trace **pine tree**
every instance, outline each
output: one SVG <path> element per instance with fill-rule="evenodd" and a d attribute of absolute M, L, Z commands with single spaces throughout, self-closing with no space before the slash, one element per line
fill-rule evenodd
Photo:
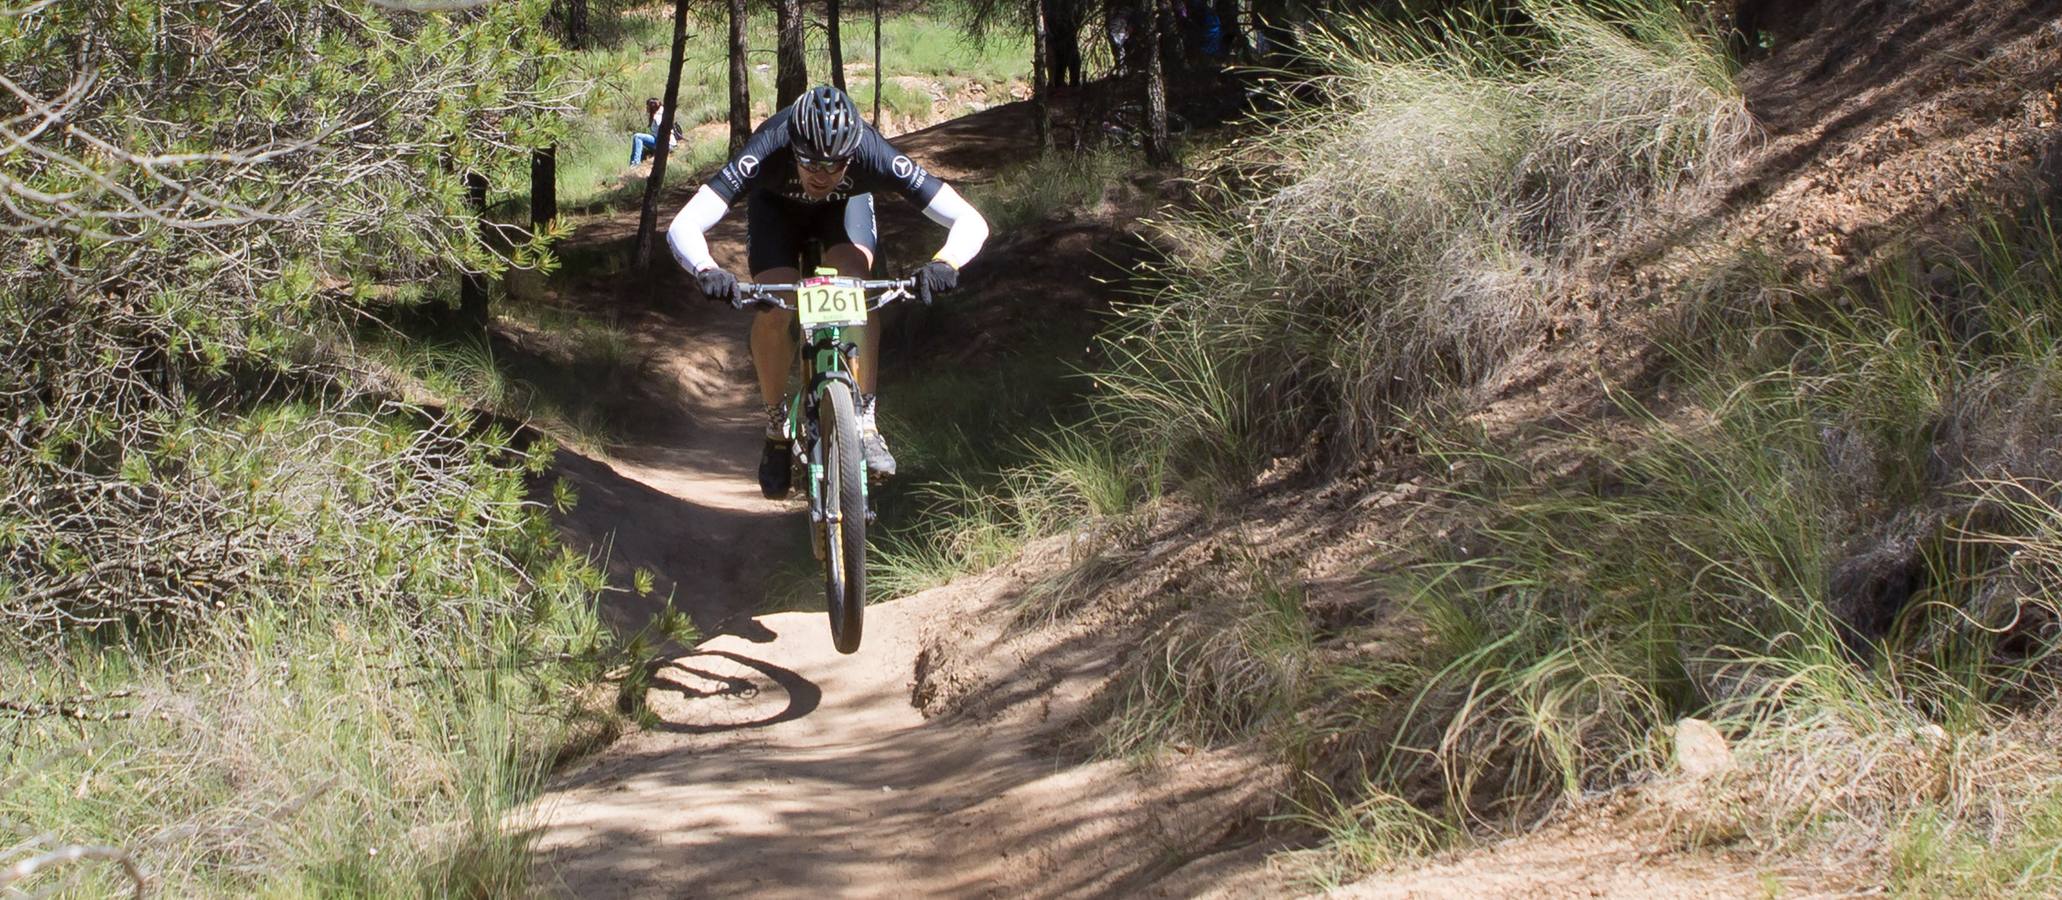
<path fill-rule="evenodd" d="M 808 90 L 809 86 L 806 65 L 805 23 L 800 0 L 774 0 L 776 13 L 777 41 L 776 106 L 783 109 Z"/>
<path fill-rule="evenodd" d="M 744 0 L 728 0 L 729 45 L 729 154 L 734 155 L 742 150 L 752 131 L 750 112 L 750 73 L 747 55 L 747 33 L 748 15 Z"/>

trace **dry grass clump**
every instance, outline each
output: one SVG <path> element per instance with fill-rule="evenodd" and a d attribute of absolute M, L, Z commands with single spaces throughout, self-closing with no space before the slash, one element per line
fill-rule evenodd
<path fill-rule="evenodd" d="M 1735 705 L 1735 768 L 1704 783 L 1663 782 L 1642 797 L 1652 826 L 1690 846 L 1731 846 L 1891 888 L 1899 896 L 2053 896 L 2062 886 L 2062 746 L 2055 738 L 2056 712 L 2052 699 L 2033 709 L 2001 706 L 1978 697 L 1954 718 L 1927 715 L 1882 680 L 1848 667 L 1847 671 L 1799 671 L 1763 686 L 1762 693 Z M 2054 696 L 2052 682 L 2043 676 L 2043 693 Z"/>
<path fill-rule="evenodd" d="M 1477 382 L 1533 336 L 1592 258 L 1598 241 L 1636 222 L 1660 197 L 1706 178 L 1742 147 L 1752 128 L 1717 45 L 1668 5 L 1539 2 L 1522 3 L 1526 25 L 1458 12 L 1420 21 L 1347 20 L 1311 38 L 1307 60 L 1322 72 L 1299 87 L 1305 96 L 1233 157 L 1218 194 L 1164 224 L 1176 249 L 1162 269 L 1169 287 L 1128 311 L 1132 324 L 1110 345 L 1121 363 L 1104 375 L 1112 421 L 1181 457 L 1249 464 L 1317 429 L 1343 450 L 1371 445 L 1397 405 Z"/>
<path fill-rule="evenodd" d="M 2062 497 L 2053 442 L 2062 360 L 2045 333 L 2062 309 L 2062 254 L 2039 216 L 1984 229 L 1967 252 L 1922 279 L 1895 265 L 1855 294 L 1783 304 L 1765 326 L 1740 325 L 1716 346 L 1684 350 L 1691 410 L 1664 419 L 1626 401 L 1642 433 L 1600 432 L 1586 437 L 1593 464 L 1581 479 L 1547 484 L 1489 475 L 1498 447 L 1425 443 L 1467 483 L 1484 524 L 1437 559 L 1389 576 L 1431 641 L 1413 660 L 1387 670 L 1384 690 L 1327 707 L 1328 730 L 1378 762 L 1365 773 L 1375 790 L 1409 797 L 1459 825 L 1518 828 L 1557 806 L 1665 773 L 1669 724 L 1684 715 L 1710 719 L 1736 741 L 1740 770 L 1680 808 L 1671 826 L 1688 839 L 1802 856 L 1926 894 L 1970 889 L 2043 894 L 2055 885 L 2054 804 L 2062 779 L 2050 742 L 2027 723 L 2053 707 L 2062 606 Z"/>
<path fill-rule="evenodd" d="M 1212 198 L 1162 224 L 1174 246 L 1160 272 L 1168 287 L 1132 307 L 1107 345 L 1116 363 L 1098 376 L 1100 410 L 1124 461 L 1190 477 L 1189 485 L 1240 484 L 1270 454 L 1317 445 L 1341 454 L 1368 447 L 1407 410 L 1481 380 L 1536 334 L 1589 266 L 1598 241 L 1635 225 L 1668 195 L 1699 184 L 1750 140 L 1750 124 L 1715 41 L 1697 32 L 1673 5 L 1525 3 L 1521 23 L 1452 11 L 1432 21 L 1344 21 L 1308 44 L 1308 61 L 1321 72 L 1287 94 L 1303 97 L 1230 160 Z M 1681 701 L 1652 687 L 1672 664 L 1662 627 L 1642 641 L 1622 642 L 1602 621 L 1572 637 L 1554 630 L 1573 604 L 1559 591 L 1474 559 L 1415 569 L 1396 589 L 1414 597 L 1424 637 L 1421 653 L 1373 663 L 1326 651 L 1299 598 L 1260 583 L 1194 603 L 1148 639 L 1128 664 L 1105 738 L 1118 751 L 1175 741 L 1215 742 L 1276 733 L 1291 759 L 1330 768 L 1342 752 L 1366 762 L 1365 783 L 1305 810 L 1362 861 L 1408 857 L 1466 825 L 1506 825 L 1536 813 L 1535 800 L 1622 781 L 1653 766 L 1648 731 Z M 1501 536 L 1539 564 L 1582 532 L 1542 507 L 1536 519 Z M 1401 797 L 1435 812 L 1399 814 Z"/>
<path fill-rule="evenodd" d="M 603 636 L 584 600 L 600 587 L 585 560 L 563 556 L 526 488 L 523 460 L 492 436 L 463 438 L 464 423 L 413 421 L 403 409 L 356 412 L 292 406 L 258 411 L 215 428 L 181 432 L 182 493 L 217 512 L 211 545 L 235 549 L 251 571 L 240 586 L 184 600 L 171 624 L 0 637 L 0 754 L 10 761 L 0 781 L 0 846 L 37 837 L 120 846 L 150 872 L 154 888 L 178 896 L 326 893 L 380 896 L 420 893 L 502 895 L 528 878 L 523 839 L 502 831 L 501 815 L 535 785 L 572 703 L 560 686 L 593 677 Z M 110 890 L 118 871 L 78 867 L 37 883 Z M 59 620 L 95 615 L 94 607 L 54 600 L 44 609 Z"/>
<path fill-rule="evenodd" d="M 1134 754 L 1173 742 L 1217 743 L 1271 728 L 1279 733 L 1315 685 L 1314 629 L 1302 610 L 1303 592 L 1256 559 L 1238 560 L 1245 579 L 1197 598 L 1189 612 L 1171 619 L 1156 633 L 1147 636 L 1116 681 L 1118 688 L 1110 699 L 1114 713 L 1098 730 L 1104 753 Z"/>
<path fill-rule="evenodd" d="M 1012 234 L 1061 211 L 1096 217 L 1107 207 L 1111 192 L 1125 190 L 1122 179 L 1141 165 L 1135 154 L 1111 148 L 1073 153 L 1046 154 L 989 182 L 969 189 L 970 199 L 990 221 L 996 234 Z"/>
<path fill-rule="evenodd" d="M 1031 461 L 1007 469 L 990 483 L 979 483 L 963 474 L 953 474 L 951 481 L 924 486 L 918 497 L 929 505 L 929 519 L 923 529 L 890 536 L 876 552 L 872 584 L 884 596 L 902 596 L 942 584 L 965 572 L 980 571 L 1009 559 L 1030 541 L 1098 518 L 1120 516 L 1158 492 L 1157 472 L 1142 471 L 1098 435 L 1084 429 L 1060 427 L 1024 441 L 1024 451 Z"/>
<path fill-rule="evenodd" d="M 43 697 L 69 695 L 81 686 L 119 685 L 134 696 L 102 705 L 126 717 L 103 722 L 21 721 L 11 725 L 10 764 L 0 780 L 0 846 L 48 835 L 52 841 L 95 840 L 123 848 L 149 872 L 153 891 L 166 896 L 508 896 L 529 880 L 524 837 L 503 828 L 503 812 L 541 780 L 543 756 L 522 750 L 558 738 L 563 704 L 527 693 L 543 682 L 519 670 L 528 660 L 515 653 L 465 666 L 420 643 L 403 616 L 344 612 L 313 628 L 289 611 L 272 608 L 242 623 L 135 662 L 114 653 L 40 658 L 27 670 L 11 659 L 0 664 L 9 684 Z M 121 882 L 119 872 L 81 868 L 51 874 L 32 885 L 99 896 Z M 431 665 L 451 674 L 425 678 Z"/>

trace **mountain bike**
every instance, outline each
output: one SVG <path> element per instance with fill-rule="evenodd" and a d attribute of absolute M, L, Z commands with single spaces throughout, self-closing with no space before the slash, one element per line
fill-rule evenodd
<path fill-rule="evenodd" d="M 853 374 L 857 345 L 846 330 L 866 326 L 869 312 L 913 295 L 914 280 L 867 280 L 838 276 L 833 268 L 816 268 L 817 275 L 795 284 L 740 284 L 737 309 L 772 308 L 797 312 L 801 334 L 801 379 L 796 394 L 789 400 L 786 427 L 796 466 L 805 469 L 812 548 L 824 567 L 824 583 L 834 647 L 843 654 L 857 651 L 861 639 L 865 593 L 866 528 L 873 518 L 856 417 L 858 387 Z M 791 294 L 797 299 L 791 304 L 776 294 Z"/>

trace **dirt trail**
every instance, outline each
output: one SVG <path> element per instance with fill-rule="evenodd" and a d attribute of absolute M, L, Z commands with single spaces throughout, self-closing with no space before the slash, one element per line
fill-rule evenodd
<path fill-rule="evenodd" d="M 558 779 L 536 815 L 548 887 L 578 897 L 731 897 L 1066 895 L 1108 892 L 1168 868 L 1166 854 L 1132 853 L 1136 837 L 1165 833 L 1164 846 L 1190 844 L 1180 825 L 1144 821 L 1153 796 L 1176 788 L 1173 780 L 1154 785 L 1126 764 L 1059 766 L 1040 729 L 1070 682 L 1092 683 L 1107 672 L 1092 664 L 1048 674 L 1037 715 L 925 719 L 910 695 L 926 630 L 956 615 L 1001 576 L 870 607 L 863 650 L 849 657 L 834 652 L 821 611 L 757 615 L 771 572 L 809 566 L 797 503 L 760 500 L 754 478 L 760 425 L 745 344 L 746 317 L 722 307 L 651 303 L 631 324 L 657 365 L 655 393 L 676 395 L 634 426 L 642 442 L 614 449 L 608 463 L 567 455 L 559 469 L 582 498 L 564 526 L 570 537 L 603 550 L 617 578 L 638 567 L 658 574 L 657 599 L 670 595 L 710 639 L 664 666 L 647 701 L 659 724 L 632 734 Z M 1006 107 L 897 140 L 904 150 L 956 184 L 978 181 L 1028 150 L 1023 111 Z M 881 215 L 889 247 L 935 242 L 911 211 L 887 202 Z M 659 600 L 622 597 L 607 612 L 614 626 L 634 630 L 659 609 Z M 711 238 L 719 254 L 741 255 L 743 216 L 734 214 Z M 584 240 L 617 240 L 635 216 L 596 223 Z M 1214 793 L 1240 804 L 1250 791 L 1235 789 L 1185 798 L 1207 810 Z M 654 294 L 684 289 L 669 277 L 633 288 Z M 1237 765 L 1227 756 L 1196 761 L 1200 767 Z"/>
<path fill-rule="evenodd" d="M 655 364 L 635 401 L 637 442 L 613 449 L 608 463 L 565 454 L 558 469 L 582 498 L 563 526 L 571 542 L 603 551 L 616 584 L 643 568 L 710 639 L 667 663 L 646 700 L 656 720 L 559 776 L 533 815 L 545 891 L 572 897 L 893 897 L 1286 896 L 1298 875 L 1267 862 L 1285 838 L 1261 822 L 1286 785 L 1264 748 L 1178 749 L 1150 762 L 1083 760 L 1066 742 L 1121 661 L 1141 622 L 1084 618 L 1032 630 L 1004 625 L 1033 582 L 1068 565 L 1065 537 L 1037 544 L 1019 562 L 938 590 L 869 607 L 863 650 L 847 657 L 833 651 L 822 611 L 758 614 L 775 572 L 812 570 L 797 504 L 760 500 L 754 480 L 760 425 L 745 341 L 747 318 L 726 308 L 678 303 L 684 282 L 672 274 L 595 284 Z M 1753 896 L 1767 889 L 1750 863 L 1645 846 L 1633 828 L 1555 830 L 1433 861 L 1342 889 L 1342 897 Z M 1022 315 L 1062 315 L 1083 269 L 1108 259 L 1091 226 L 1079 223 L 991 241 L 988 266 L 968 270 L 969 291 L 1023 293 Z M 896 139 L 906 152 L 955 184 L 979 183 L 1029 152 L 1028 114 L 1015 104 Z M 1284 499 L 1274 542 L 1288 549 L 1298 528 L 1335 545 L 1341 532 L 1382 524 L 1359 513 L 1390 487 L 1368 486 Z M 1172 524 L 1131 567 L 1139 583 L 1180 584 L 1211 546 Z M 937 233 L 904 203 L 881 204 L 885 246 L 925 248 Z M 658 600 L 618 593 L 607 612 L 615 627 L 635 630 L 660 608 Z M 744 216 L 732 215 L 711 237 L 721 262 L 740 265 Z M 575 240 L 619 244 L 635 225 L 634 212 L 589 224 Z M 1005 318 L 982 327 L 1008 332 Z"/>

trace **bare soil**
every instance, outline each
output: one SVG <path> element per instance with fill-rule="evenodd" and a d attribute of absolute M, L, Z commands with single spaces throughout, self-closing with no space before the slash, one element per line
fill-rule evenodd
<path fill-rule="evenodd" d="M 1290 785 L 1262 747 L 1175 748 L 1149 759 L 1096 760 L 1083 718 L 1104 702 L 1135 637 L 1154 623 L 1151 598 L 1194 588 L 1234 555 L 1309 559 L 1317 603 L 1336 601 L 1383 531 L 1425 497 L 1393 469 L 1323 487 L 1286 466 L 1261 487 L 1238 528 L 1195 510 L 1167 507 L 1138 536 L 1072 535 L 1035 544 L 1019 561 L 961 583 L 870 607 L 862 651 L 837 655 L 821 612 L 760 613 L 774 571 L 809 566 L 798 504 L 759 499 L 754 478 L 760 423 L 744 341 L 747 316 L 697 302 L 675 274 L 642 279 L 605 276 L 566 288 L 565 302 L 605 304 L 637 338 L 649 380 L 615 408 L 643 412 L 623 429 L 637 436 L 598 460 L 563 453 L 557 474 L 577 488 L 581 501 L 561 522 L 568 541 L 591 549 L 623 586 L 639 568 L 657 575 L 652 593 L 617 592 L 605 612 L 614 628 L 635 632 L 670 600 L 710 638 L 664 664 L 645 702 L 657 724 L 633 731 L 559 776 L 534 815 L 549 890 L 576 897 L 1275 896 L 1294 891 L 1295 872 L 1266 863 L 1286 839 L 1264 826 Z M 1121 274 L 1124 219 L 1049 222 L 1030 234 L 997 236 L 968 289 L 1022 295 L 975 323 L 987 332 L 937 349 L 947 361 L 995 351 L 1022 317 L 1087 311 L 1105 289 L 1081 273 Z M 904 138 L 903 149 L 962 185 L 1029 155 L 1022 105 L 1001 108 Z M 1101 598 L 1093 607 L 1031 621 L 1023 612 L 1072 572 Z M 890 246 L 933 239 L 911 212 L 886 204 L 882 222 Z M 633 213 L 588 224 L 579 240 L 622 244 L 635 228 Z M 720 259 L 735 266 L 742 251 L 742 217 L 732 217 L 712 236 Z M 1114 554 L 1120 570 L 1082 577 L 1079 565 Z"/>
<path fill-rule="evenodd" d="M 972 581 L 870 608 L 862 651 L 837 655 L 821 612 L 761 613 L 771 573 L 809 563 L 799 503 L 760 500 L 754 479 L 760 424 L 744 338 L 748 317 L 697 301 L 677 274 L 607 276 L 566 286 L 560 301 L 608 306 L 652 361 L 641 420 L 623 424 L 636 437 L 599 460 L 564 454 L 557 473 L 578 489 L 581 501 L 561 524 L 568 541 L 593 550 L 621 586 L 640 568 L 658 576 L 649 596 L 619 591 L 606 613 L 613 627 L 634 632 L 670 601 L 711 638 L 664 664 L 646 701 L 657 725 L 632 732 L 560 777 L 537 811 L 539 842 L 554 890 L 578 897 L 725 896 L 1073 896 L 1133 893 L 1178 867 L 1266 802 L 1278 781 L 1250 750 L 1209 752 L 1154 768 L 1059 754 L 1076 706 L 1107 678 L 1114 650 L 1107 639 L 1042 659 L 1006 658 L 1039 675 L 1034 689 L 989 701 L 978 715 L 937 715 L 920 700 L 938 641 L 985 638 L 998 661 L 1010 642 L 993 622 L 1052 559 L 1005 568 Z M 1020 297 L 975 324 L 1005 330 L 1018 316 L 1083 312 L 1107 289 L 1080 275 L 1111 270 L 1127 240 L 1113 219 L 1051 223 L 1030 235 L 997 236 L 982 265 L 967 272 L 966 289 Z M 1029 156 L 1029 113 L 1018 103 L 930 129 L 897 142 L 933 171 L 964 187 Z M 938 239 L 911 210 L 885 203 L 881 223 L 890 248 Z M 636 225 L 628 212 L 585 225 L 576 243 L 623 245 Z M 720 260 L 736 267 L 742 254 L 743 217 L 734 215 L 711 236 Z M 973 352 L 970 338 L 939 349 L 949 360 Z"/>

